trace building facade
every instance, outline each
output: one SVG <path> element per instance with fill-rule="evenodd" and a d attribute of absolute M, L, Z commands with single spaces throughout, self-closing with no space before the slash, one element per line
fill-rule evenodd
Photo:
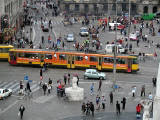
<path fill-rule="evenodd" d="M 131 15 L 137 15 L 145 13 L 155 13 L 159 11 L 160 11 L 160 0 L 61 0 L 61 2 L 60 6 L 61 10 L 69 14 L 71 13 L 76 14 L 104 14 L 115 15 L 116 7 L 117 4 L 117 9 L 118 15 L 125 14 L 123 13 L 128 13 L 129 9 L 129 4 L 130 2 L 130 7 Z"/>
<path fill-rule="evenodd" d="M 18 25 L 19 23 L 19 19 L 22 14 L 24 2 L 24 0 L 0 0 L 0 10 L 1 26 L 1 30 L 3 29 L 2 26 L 3 21 L 6 20 L 4 21 L 8 23 L 8 27 L 16 27 L 16 21 Z M 3 27 L 5 27 L 4 25 Z"/>
<path fill-rule="evenodd" d="M 22 13 L 23 11 L 24 0 L 0 0 L 0 37 L 1 41 L 5 39 L 7 39 L 5 40 L 11 39 L 11 38 L 15 32 L 19 29 L 22 23 L 23 19 Z M 3 39 L 2 37 L 3 35 Z"/>

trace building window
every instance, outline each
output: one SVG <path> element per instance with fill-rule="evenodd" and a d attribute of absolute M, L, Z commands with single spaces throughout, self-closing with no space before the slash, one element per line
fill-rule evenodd
<path fill-rule="evenodd" d="M 97 12 L 98 10 L 97 4 L 94 4 L 94 11 Z"/>
<path fill-rule="evenodd" d="M 103 5 L 103 10 L 106 11 L 108 11 L 108 5 L 106 4 Z"/>
<path fill-rule="evenodd" d="M 67 11 L 68 12 L 70 8 L 69 9 L 69 4 L 65 4 L 65 11 Z"/>
<path fill-rule="evenodd" d="M 89 7 L 88 4 L 85 4 L 84 8 L 85 12 L 88 12 L 89 11 Z"/>
<path fill-rule="evenodd" d="M 148 6 L 145 6 L 143 9 L 143 13 L 148 13 Z"/>
<path fill-rule="evenodd" d="M 127 11 L 127 7 L 126 9 L 127 4 L 126 3 L 122 3 L 122 11 Z"/>
<path fill-rule="evenodd" d="M 116 4 L 114 3 L 113 2 L 112 9 L 113 10 L 115 11 L 116 9 Z"/>
<path fill-rule="evenodd" d="M 75 11 L 79 11 L 79 5 L 77 3 L 75 6 Z"/>
<path fill-rule="evenodd" d="M 154 6 L 153 9 L 153 13 L 156 13 L 157 11 L 157 6 Z"/>

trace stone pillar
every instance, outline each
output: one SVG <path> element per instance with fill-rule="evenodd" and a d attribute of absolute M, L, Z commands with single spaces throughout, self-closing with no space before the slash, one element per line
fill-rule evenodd
<path fill-rule="evenodd" d="M 153 6 L 152 5 L 148 5 L 148 13 L 153 13 Z"/>
<path fill-rule="evenodd" d="M 112 4 L 110 3 L 108 3 L 108 13 L 109 17 L 112 12 Z"/>
<path fill-rule="evenodd" d="M 137 3 L 137 13 L 142 14 L 143 14 L 143 7 L 145 7 L 141 4 L 138 5 Z"/>
<path fill-rule="evenodd" d="M 79 9 L 80 13 L 84 13 L 85 12 L 84 9 L 84 4 L 79 4 Z"/>
<path fill-rule="evenodd" d="M 153 120 L 160 120 L 160 62 L 159 64 L 158 72 L 157 79 L 156 92 L 156 94 L 154 100 L 153 113 Z"/>
<path fill-rule="evenodd" d="M 70 4 L 70 11 L 72 11 L 72 13 L 75 9 L 75 4 Z"/>

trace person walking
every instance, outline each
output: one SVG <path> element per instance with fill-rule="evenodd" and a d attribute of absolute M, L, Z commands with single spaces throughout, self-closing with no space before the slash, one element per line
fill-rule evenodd
<path fill-rule="evenodd" d="M 100 108 L 100 103 L 99 105 L 100 101 L 100 98 L 97 94 L 96 99 L 96 103 L 97 109 L 95 110 L 99 110 Z"/>
<path fill-rule="evenodd" d="M 47 83 L 44 83 L 43 86 L 44 96 L 46 93 L 47 87 Z"/>
<path fill-rule="evenodd" d="M 70 84 L 70 73 L 68 73 L 68 84 Z"/>
<path fill-rule="evenodd" d="M 116 107 L 116 111 L 117 115 L 120 115 L 120 105 L 118 101 L 117 100 Z"/>
<path fill-rule="evenodd" d="M 90 102 L 88 101 L 86 105 L 86 115 L 89 115 L 90 113 Z"/>
<path fill-rule="evenodd" d="M 141 89 L 141 97 L 144 95 L 145 98 L 145 85 L 143 85 Z"/>
<path fill-rule="evenodd" d="M 23 118 L 23 114 L 25 110 L 25 108 L 22 104 L 19 109 L 20 117 L 22 120 Z"/>
<path fill-rule="evenodd" d="M 113 93 L 111 91 L 109 95 L 110 99 L 110 104 L 113 104 Z"/>
<path fill-rule="evenodd" d="M 77 79 L 77 86 L 79 86 L 79 78 L 78 74 L 76 75 Z"/>
<path fill-rule="evenodd" d="M 92 83 L 90 89 L 90 94 L 93 95 L 94 91 L 94 83 Z"/>
<path fill-rule="evenodd" d="M 41 67 L 40 72 L 40 80 L 42 80 L 43 76 L 43 72 Z"/>
<path fill-rule="evenodd" d="M 67 77 L 65 73 L 64 76 L 64 82 L 66 86 L 67 81 Z"/>
<path fill-rule="evenodd" d="M 122 104 L 122 110 L 125 110 L 126 98 L 124 96 L 121 102 Z"/>
<path fill-rule="evenodd" d="M 86 109 L 86 104 L 83 102 L 81 109 L 83 114 L 85 113 Z"/>
<path fill-rule="evenodd" d="M 98 91 L 101 91 L 102 81 L 100 78 L 99 83 Z"/>
<path fill-rule="evenodd" d="M 26 87 L 26 91 L 27 89 L 30 93 L 31 92 L 30 85 L 29 81 L 28 81 Z"/>
<path fill-rule="evenodd" d="M 48 94 L 52 93 L 51 92 L 51 84 L 48 84 L 47 88 L 48 90 Z"/>
<path fill-rule="evenodd" d="M 152 78 L 153 87 L 156 87 L 156 84 L 157 78 L 155 77 Z"/>
<path fill-rule="evenodd" d="M 91 101 L 90 103 L 90 109 L 92 113 L 92 116 L 94 116 L 94 112 L 95 108 L 94 110 L 94 105 Z"/>
<path fill-rule="evenodd" d="M 42 42 L 41 40 L 42 44 L 44 44 L 44 36 L 42 36 L 41 38 Z"/>
<path fill-rule="evenodd" d="M 102 101 L 102 109 L 105 110 L 105 106 L 106 100 L 103 94 L 101 101 Z"/>
<path fill-rule="evenodd" d="M 132 89 L 132 97 L 135 97 L 136 87 L 137 86 L 133 86 Z"/>

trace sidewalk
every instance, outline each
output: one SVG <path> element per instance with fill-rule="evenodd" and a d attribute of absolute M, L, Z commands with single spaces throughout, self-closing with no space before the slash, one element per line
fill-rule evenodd
<path fill-rule="evenodd" d="M 24 37 L 26 39 L 27 37 L 29 42 L 32 40 L 33 43 L 35 39 L 35 31 L 33 26 L 31 26 L 32 30 L 31 34 L 30 31 L 30 26 L 25 26 L 24 29 L 24 31 L 20 30 L 16 33 L 16 45 L 18 44 L 18 39 L 20 39 Z M 25 44 L 25 48 L 29 48 L 29 46 L 26 42 Z M 22 33 L 21 34 L 21 32 L 22 32 Z M 23 32 L 24 32 L 24 33 L 23 34 Z M 28 32 L 28 33 L 27 34 L 27 32 Z M 24 39 L 24 41 L 25 41 L 25 40 Z M 16 47 L 17 47 L 18 46 L 16 46 Z"/>

